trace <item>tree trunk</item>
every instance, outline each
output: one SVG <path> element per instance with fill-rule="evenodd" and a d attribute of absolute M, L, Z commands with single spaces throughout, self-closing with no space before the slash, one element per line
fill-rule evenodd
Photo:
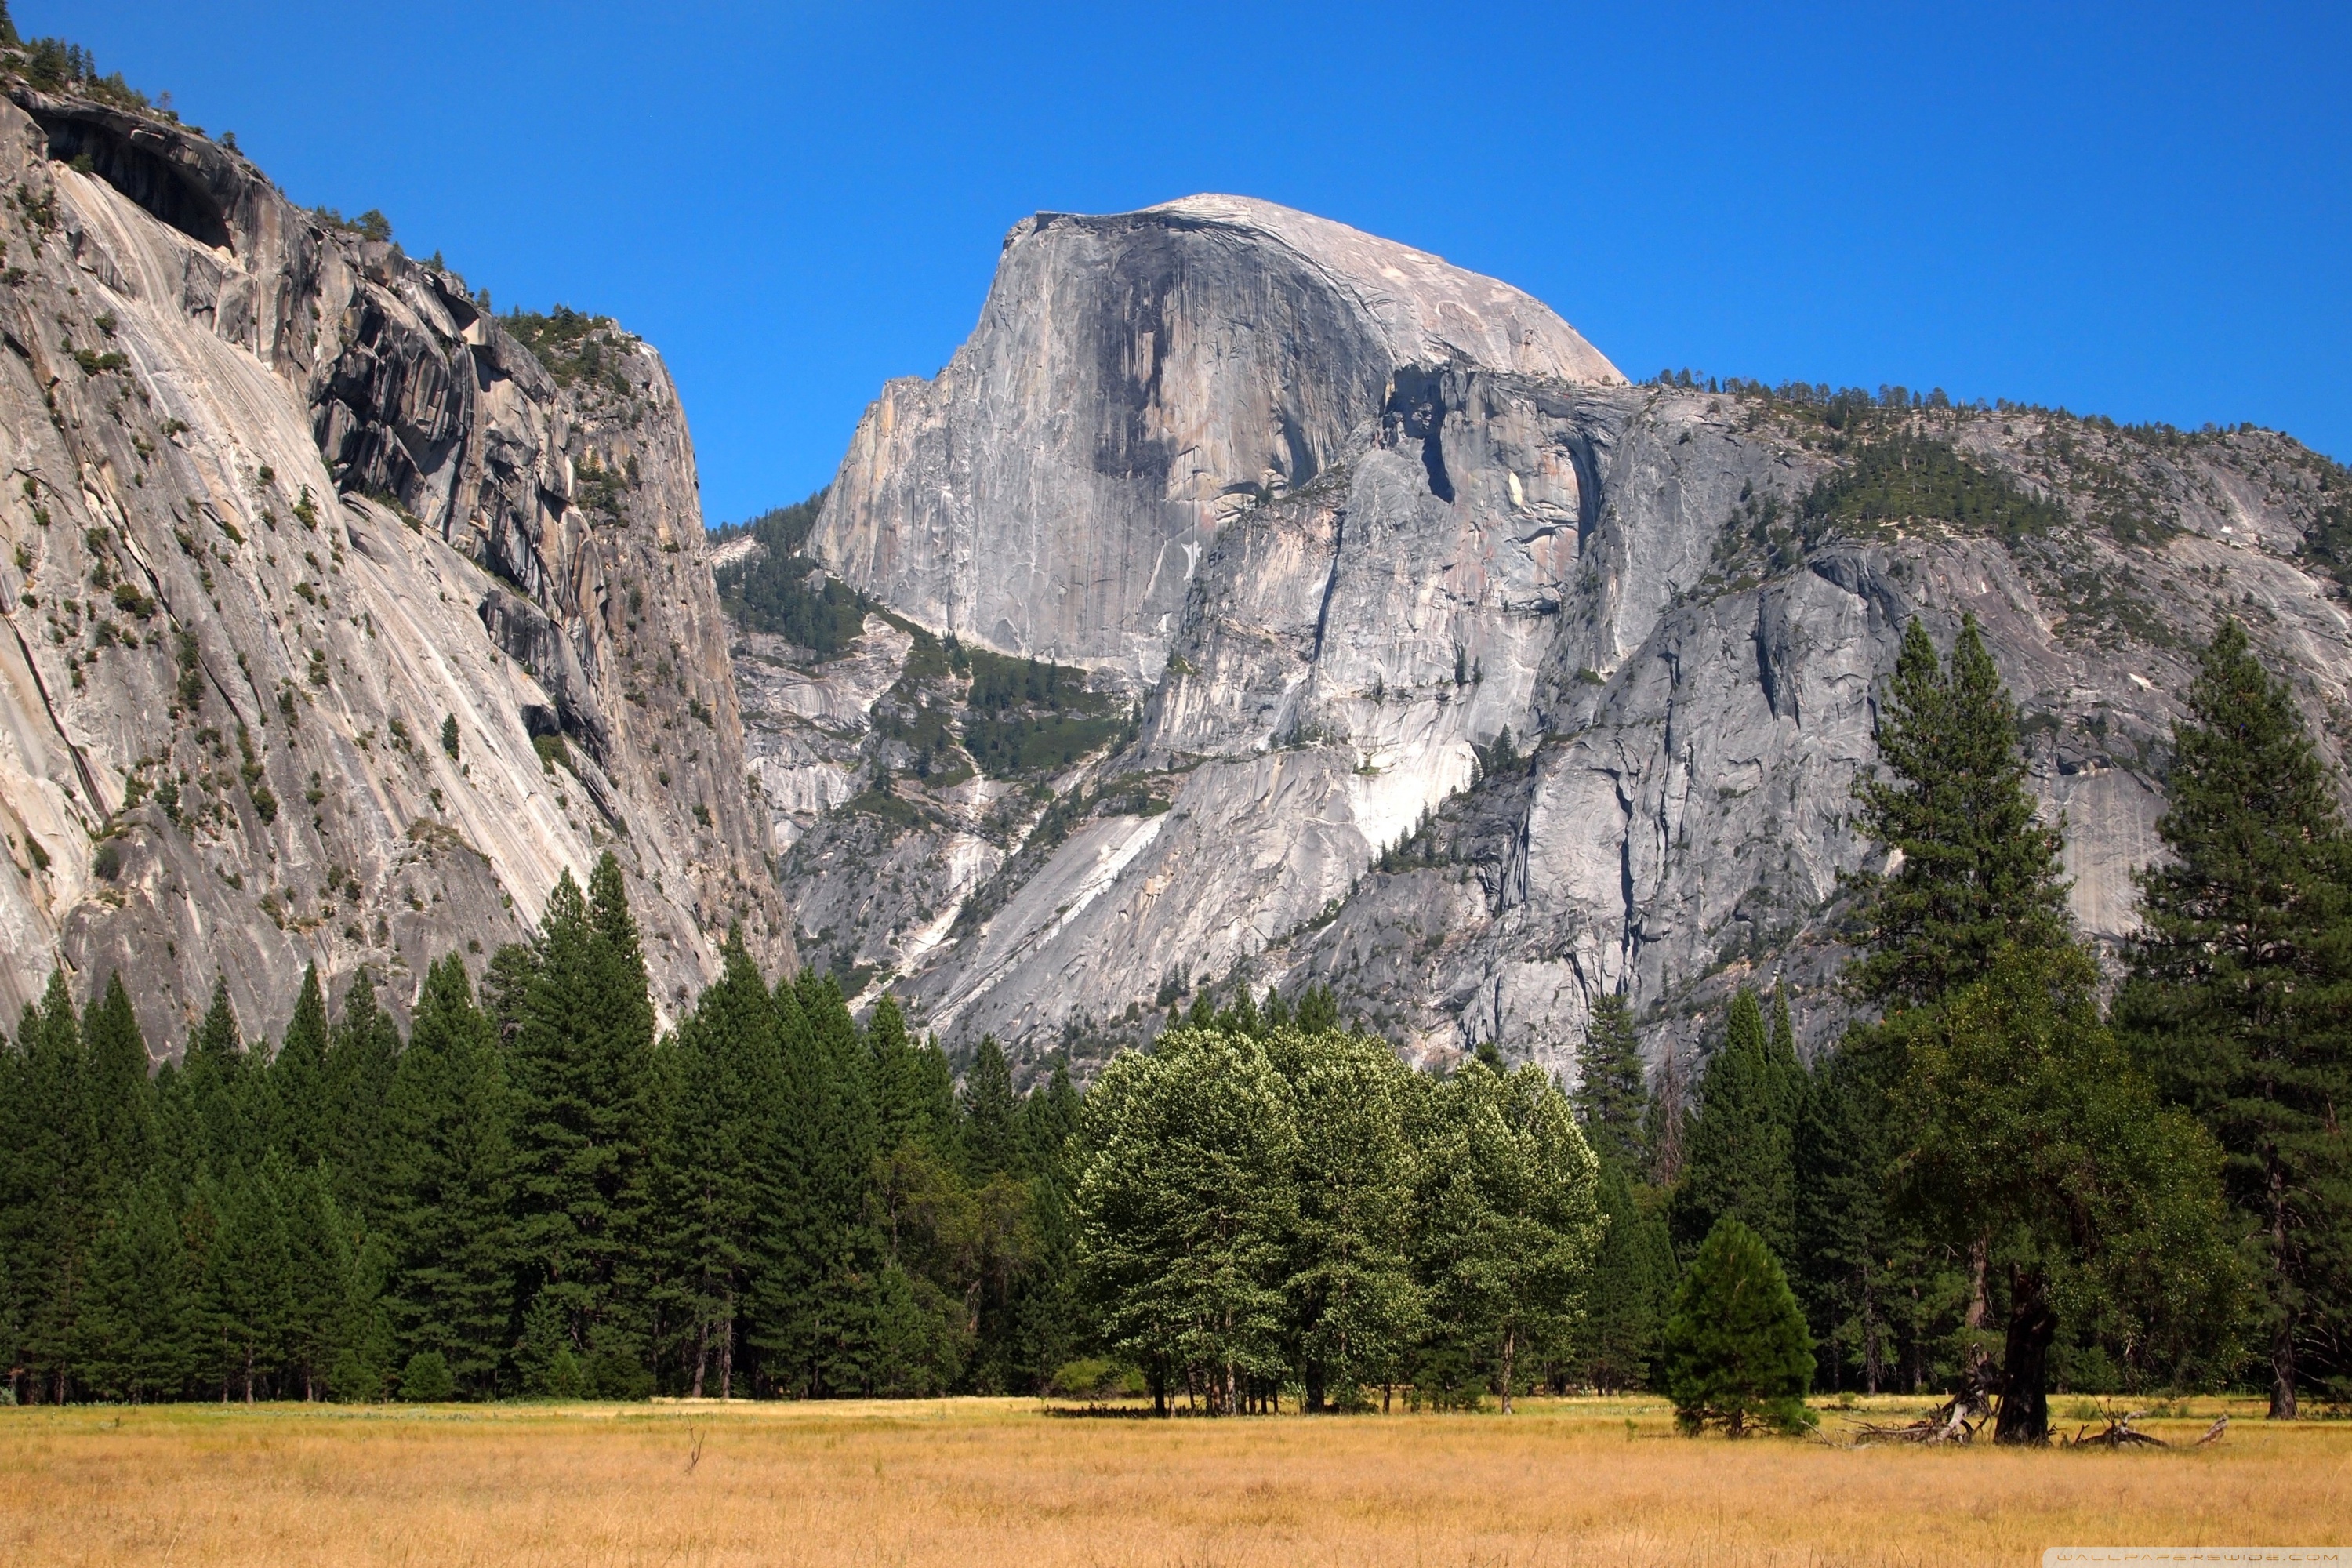
<path fill-rule="evenodd" d="M 709 1325 L 707 1321 L 698 1327 L 696 1352 L 690 1396 L 698 1400 L 703 1396 L 705 1373 L 709 1357 Z"/>
<path fill-rule="evenodd" d="M 2273 1328 L 2271 1352 L 2273 1380 L 2268 1417 L 2273 1420 L 2297 1420 L 2295 1331 L 2297 1324 L 2287 1258 L 2286 1205 L 2284 1173 L 2275 1158 L 2270 1162 L 2267 1179 L 2271 1227 L 2272 1257 L 2277 1321 Z"/>
<path fill-rule="evenodd" d="M 253 1373 L 254 1355 L 253 1347 L 249 1343 L 247 1348 L 244 1363 L 243 1389 L 244 1402 L 249 1405 L 254 1403 L 254 1382 Z"/>
<path fill-rule="evenodd" d="M 728 1303 L 728 1314 L 723 1325 L 719 1349 L 719 1396 L 722 1401 L 731 1398 L 732 1352 L 736 1331 L 733 1294 L 730 1289 Z"/>
<path fill-rule="evenodd" d="M 1516 1334 L 1514 1329 L 1507 1329 L 1503 1342 L 1501 1365 L 1501 1410 L 1506 1415 L 1513 1413 L 1512 1383 Z"/>
<path fill-rule="evenodd" d="M 2049 1430 L 2047 1395 L 2048 1352 L 2057 1328 L 2057 1318 L 2047 1298 L 2046 1281 L 2037 1269 L 2011 1268 L 2011 1310 L 2007 1328 L 2001 1394 L 1995 1431 L 1997 1443 L 2039 1445 L 2047 1443 Z"/>

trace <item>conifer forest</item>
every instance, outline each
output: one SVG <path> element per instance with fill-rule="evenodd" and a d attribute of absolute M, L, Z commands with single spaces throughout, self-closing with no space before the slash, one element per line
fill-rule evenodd
<path fill-rule="evenodd" d="M 768 977 L 730 941 L 722 976 L 664 1031 L 616 865 L 556 885 L 533 940 L 424 974 L 404 1037 L 363 973 L 332 1011 L 311 973 L 280 1040 L 247 1039 L 222 988 L 184 1042 L 143 1039 L 121 973 L 77 998 L 58 973 L 0 1052 L 0 1331 L 16 1402 L 885 1396 L 972 1392 L 1146 1398 L 1158 1412 L 1509 1406 L 1528 1390 L 1660 1390 L 1689 1426 L 1805 1428 L 1809 1392 L 1934 1392 L 2007 1441 L 2046 1439 L 2052 1393 L 2261 1388 L 2278 1416 L 2347 1395 L 2352 1180 L 2336 1116 L 2352 1087 L 2352 844 L 2290 697 L 2226 620 L 2202 658 L 2162 834 L 2171 858 L 2144 878 L 2145 932 L 2113 975 L 2068 923 L 2054 826 L 2026 795 L 2014 708 L 1970 622 L 1944 658 L 1915 622 L 1885 692 L 1879 769 L 1856 787 L 1856 809 L 1893 868 L 1866 888 L 1846 984 L 1872 1019 L 1806 1062 L 1780 989 L 1738 991 L 1699 1070 L 1645 1067 L 1625 1005 L 1601 1000 L 1570 1088 L 1487 1047 L 1444 1077 L 1412 1071 L 1323 990 L 1199 999 L 1083 1089 L 1055 1065 L 1024 1093 L 992 1039 L 955 1065 L 884 996 L 859 1022 L 831 974 Z"/>

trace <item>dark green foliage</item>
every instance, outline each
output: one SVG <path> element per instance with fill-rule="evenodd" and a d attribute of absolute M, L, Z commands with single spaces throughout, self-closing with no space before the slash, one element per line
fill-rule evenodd
<path fill-rule="evenodd" d="M 456 1380 L 445 1356 L 438 1351 L 421 1351 L 410 1355 L 399 1379 L 401 1398 L 417 1403 L 435 1403 L 450 1399 L 457 1392 Z"/>
<path fill-rule="evenodd" d="M 1867 774 L 1854 785 L 1864 833 L 1905 858 L 1899 870 L 1864 884 L 1867 954 L 1851 970 L 1850 982 L 1863 998 L 1896 1006 L 1927 1003 L 1983 973 L 1995 949 L 2006 944 L 2051 947 L 2070 940 L 2056 831 L 2038 824 L 2019 748 L 2016 711 L 1970 617 L 1965 619 L 1948 667 L 1939 661 L 1922 625 L 1910 623 L 1881 714 L 1877 745 L 1893 780 Z"/>
<path fill-rule="evenodd" d="M 1084 671 L 1031 659 L 1016 659 L 978 648 L 962 650 L 972 677 L 961 725 L 961 743 L 983 773 L 996 779 L 1065 767 L 1106 743 L 1119 731 L 1125 716 L 1119 699 L 1087 689 Z"/>
<path fill-rule="evenodd" d="M 509 1082 L 491 1026 L 476 1005 L 461 961 L 453 955 L 436 963 L 427 973 L 410 1043 L 399 1058 L 386 1121 L 383 1226 L 392 1269 L 387 1305 L 404 1363 L 425 1352 L 438 1357 L 443 1374 L 471 1393 L 490 1393 L 506 1350 L 515 1268 L 509 1216 L 514 1170 Z"/>
<path fill-rule="evenodd" d="M 1579 1049 L 1578 1088 L 1571 1099 L 1583 1136 L 1597 1156 L 1616 1162 L 1629 1171 L 1639 1164 L 1643 1122 L 1648 1105 L 1646 1079 L 1630 1011 L 1622 996 L 1612 993 L 1595 998 L 1584 1039 Z"/>
<path fill-rule="evenodd" d="M 1850 465 L 1820 479 L 1804 497 L 1800 508 L 1809 540 L 1832 522 L 1896 523 L 1927 521 L 1948 522 L 1972 532 L 1990 533 L 2010 542 L 2064 527 L 2069 518 L 2063 506 L 2032 495 L 1966 456 L 1946 440 L 1898 433 L 1870 439 L 1854 448 Z"/>
<path fill-rule="evenodd" d="M 2041 1442 L 2047 1437 L 2050 1354 L 2062 1326 L 2090 1329 L 2126 1352 L 2134 1385 L 2201 1383 L 2231 1362 L 2242 1272 L 2226 1222 L 2218 1181 L 2221 1152 L 2185 1112 L 2163 1109 L 2097 1014 L 2095 963 L 2077 947 L 2001 949 L 1980 979 L 1930 1006 L 1897 1014 L 1882 1028 L 1906 1064 L 1890 1108 L 1898 1140 L 1894 1175 L 1896 1196 L 1954 1249 L 1980 1258 L 2006 1305 L 1998 1434 L 2004 1442 Z"/>
<path fill-rule="evenodd" d="M 1898 1249 L 1896 1228 L 1885 1200 L 1885 1182 L 1893 1159 L 1886 1086 L 1879 1071 L 1894 1055 L 1868 1032 L 1859 1032 L 1810 1076 L 1794 1131 L 1794 1279 L 1820 1354 L 1815 1383 L 1840 1389 L 1854 1386 L 1873 1394 L 1894 1384 L 1899 1364 L 1894 1324 L 1904 1294 L 1895 1263 Z"/>
<path fill-rule="evenodd" d="M 964 1169 L 971 1178 L 982 1181 L 997 1173 L 1019 1168 L 1023 1163 L 1017 1122 L 1020 1106 L 1014 1095 L 1008 1062 L 993 1036 L 983 1036 L 962 1091 Z"/>
<path fill-rule="evenodd" d="M 530 1304 L 544 1294 L 576 1356 L 643 1357 L 642 1329 L 617 1298 L 643 1203 L 652 1124 L 646 1100 L 653 1063 L 653 1020 L 644 967 L 617 862 L 609 852 L 598 862 L 586 900 L 566 874 L 551 895 L 535 947 L 536 967 L 524 995 L 520 1026 L 506 1053 L 514 1102 L 511 1139 L 516 1246 L 522 1258 L 519 1299 Z M 453 1356 L 452 1370 L 465 1382 L 468 1368 Z"/>
<path fill-rule="evenodd" d="M 617 369 L 620 355 L 630 351 L 635 342 L 608 318 L 581 312 L 559 302 L 547 314 L 514 310 L 498 320 L 508 333 L 533 354 L 561 386 L 569 387 L 583 381 L 602 385 L 619 395 L 627 395 L 628 384 Z"/>
<path fill-rule="evenodd" d="M 719 568 L 713 575 L 723 610 L 744 629 L 778 636 L 812 651 L 821 662 L 837 658 L 860 636 L 872 602 L 827 572 L 815 587 L 809 584 L 823 568 L 802 552 L 822 510 L 825 492 L 821 490 L 803 501 L 711 532 L 714 546 L 750 534 L 761 547 L 746 558 Z"/>
<path fill-rule="evenodd" d="M 1795 1195 L 1793 1140 L 1803 1080 L 1792 1050 L 1783 1040 L 1784 1056 L 1775 1051 L 1755 994 L 1742 988 L 1733 1001 L 1724 1043 L 1709 1060 L 1700 1083 L 1698 1112 L 1690 1124 L 1685 1168 L 1668 1211 L 1676 1245 L 1687 1257 L 1726 1215 L 1741 1220 L 1777 1253 L 1788 1249 L 1793 1240 Z"/>
<path fill-rule="evenodd" d="M 2222 1144 L 2229 1198 L 2261 1255 L 2264 1346 L 2273 1416 L 2296 1415 L 2299 1380 L 2352 1373 L 2346 1304 L 2352 1301 L 2352 1155 L 2338 1120 L 2352 1099 L 2352 858 L 2334 796 L 2287 688 L 2265 673 L 2235 621 L 2222 622 L 2189 697 L 2190 719 L 2177 728 L 2169 808 L 2158 827 L 2174 858 L 2143 875 L 2143 929 L 2116 1016 L 2168 1101 L 2188 1109 Z"/>
<path fill-rule="evenodd" d="M 1675 1287 L 1676 1270 L 1670 1237 L 1662 1217 L 1643 1210 L 1626 1171 L 1614 1158 L 1601 1159 L 1596 1188 L 1598 1208 L 1607 1226 L 1594 1258 L 1575 1340 L 1574 1364 L 1578 1380 L 1605 1394 L 1644 1386 Z"/>
<path fill-rule="evenodd" d="M 1816 1419 L 1805 1406 L 1814 1357 L 1805 1321 L 1780 1265 L 1754 1231 L 1727 1215 L 1710 1230 L 1676 1291 L 1659 1353 L 1661 1383 L 1675 1407 L 1678 1427 L 1694 1434 L 1709 1425 L 1721 1425 L 1731 1437 L 1743 1436 L 1753 1425 L 1767 1425 L 1790 1433 L 1810 1430 Z"/>

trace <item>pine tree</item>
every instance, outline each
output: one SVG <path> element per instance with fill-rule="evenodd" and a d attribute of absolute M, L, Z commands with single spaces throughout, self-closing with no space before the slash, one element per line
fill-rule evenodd
<path fill-rule="evenodd" d="M 677 1035 L 677 1091 L 662 1160 L 665 1220 L 673 1227 L 692 1394 L 700 1398 L 714 1370 L 718 1395 L 730 1396 L 741 1319 L 755 1277 L 769 1262 L 762 1246 L 763 1221 L 778 1201 L 785 1113 L 783 1066 L 774 1002 L 735 930 L 729 934 L 721 979 L 707 990 Z"/>
<path fill-rule="evenodd" d="M 645 968 L 617 861 L 608 853 L 600 860 L 584 900 L 568 873 L 559 879 L 543 918 L 520 1027 L 508 1053 L 512 1073 L 515 1239 L 522 1263 L 521 1292 L 527 1302 L 545 1294 L 598 1394 L 629 1392 L 643 1366 L 642 1324 L 630 1321 L 616 1289 L 642 1210 L 650 1129 L 644 1096 L 650 1079 L 654 1028 Z M 454 1356 L 451 1366 L 463 1384 L 467 1374 Z"/>
<path fill-rule="evenodd" d="M 191 1122 L 185 1132 L 193 1145 L 186 1151 L 193 1168 L 220 1173 L 257 1164 L 267 1144 L 257 1103 L 260 1088 L 245 1048 L 225 978 L 217 979 L 209 1007 L 191 1037 L 181 1066 L 180 1085 Z"/>
<path fill-rule="evenodd" d="M 2063 1327 L 2098 1330 L 2105 1340 L 2129 1348 L 2137 1374 L 2154 1384 L 2197 1381 L 2228 1361 L 2242 1275 L 2218 1185 L 2221 1152 L 2186 1113 L 2163 1108 L 2098 1016 L 2096 961 L 2078 948 L 2003 948 L 1984 978 L 1930 1006 L 1896 1014 L 1885 1026 L 1906 1063 L 1889 1120 L 1904 1131 L 1896 1168 L 1899 1196 L 1948 1244 L 1975 1250 L 2007 1304 L 1997 1436 L 2006 1443 L 2046 1440 L 2050 1351 Z"/>
<path fill-rule="evenodd" d="M 2235 620 L 2222 621 L 2189 695 L 2189 721 L 2176 727 L 2169 808 L 2157 826 L 2173 858 L 2142 875 L 2143 929 L 2116 1014 L 2168 1101 L 2190 1110 L 2224 1147 L 2228 1195 L 2261 1249 L 2271 1416 L 2294 1418 L 2305 1347 L 2345 1343 L 2352 1314 L 2352 1157 L 2338 1120 L 2352 1100 L 2352 856 L 2332 789 L 2286 686 L 2266 674 Z"/>
<path fill-rule="evenodd" d="M 1604 1394 L 1645 1385 L 1675 1281 L 1675 1268 L 1671 1241 L 1663 1219 L 1641 1208 L 1632 1183 L 1617 1159 L 1603 1156 L 1599 1162 L 1595 1197 L 1606 1226 L 1593 1260 L 1575 1342 L 1575 1363 L 1582 1381 Z"/>
<path fill-rule="evenodd" d="M 1692 1122 L 1685 1167 L 1670 1205 L 1671 1226 L 1678 1247 L 1693 1252 L 1723 1216 L 1738 1217 L 1778 1252 L 1790 1247 L 1794 1224 L 1793 1091 L 1783 1065 L 1775 1059 L 1759 1005 L 1753 993 L 1742 988 L 1733 1000 L 1724 1044 L 1709 1061 L 1700 1085 L 1699 1112 Z"/>
<path fill-rule="evenodd" d="M 1805 1309 L 1820 1360 L 1814 1382 L 1843 1389 L 1849 1367 L 1866 1394 L 1892 1385 L 1895 1374 L 1890 1264 L 1897 1250 L 1883 1188 L 1893 1152 L 1885 1146 L 1885 1086 L 1875 1082 L 1871 1069 L 1885 1057 L 1863 1033 L 1811 1074 L 1796 1127 L 1794 1158 L 1796 1200 L 1791 1283 Z"/>
<path fill-rule="evenodd" d="M 2001 945 L 2056 947 L 2071 940 L 2056 830 L 2039 825 L 2020 749 L 2016 710 L 1970 617 L 1965 618 L 1947 667 L 1916 619 L 1909 625 L 1880 717 L 1877 742 L 1892 781 L 1870 772 L 1855 784 L 1863 829 L 1874 842 L 1903 856 L 1899 868 L 1865 885 L 1866 953 L 1849 972 L 1849 982 L 1862 998 L 1895 1006 L 1922 1005 L 1979 977 Z"/>
<path fill-rule="evenodd" d="M 82 1028 L 85 1055 L 82 1089 L 91 1145 L 88 1200 L 105 1206 L 118 1201 L 142 1174 L 155 1156 L 151 1056 L 119 972 L 110 975 L 102 995 L 85 1009 Z"/>
<path fill-rule="evenodd" d="M 1029 1223 L 1034 1244 L 1031 1267 L 1016 1283 L 1012 1312 L 1012 1348 L 1008 1360 L 1008 1388 L 1038 1392 L 1060 1367 L 1077 1356 L 1091 1337 L 1091 1319 L 1080 1291 L 1076 1219 L 1072 1201 L 1075 1163 L 1084 1156 L 1074 1145 L 1082 1118 L 1082 1100 L 1070 1081 L 1066 1063 L 1056 1062 L 1052 1078 L 1020 1104 L 1019 1138 L 1025 1167 L 1032 1173 Z"/>
<path fill-rule="evenodd" d="M 175 1183 L 163 1170 L 146 1172 L 124 1194 L 100 1225 L 90 1259 L 88 1305 L 78 1323 L 77 1366 L 81 1384 L 104 1397 L 138 1403 L 176 1397 L 194 1376 L 201 1350 L 201 1304 L 192 1285 L 193 1266 L 184 1239 Z"/>
<path fill-rule="evenodd" d="M 337 1201 L 348 1219 L 365 1233 L 378 1228 L 383 1210 L 387 1150 L 386 1121 L 400 1047 L 396 1026 L 376 1004 L 373 984 L 363 968 L 355 977 L 343 1003 L 342 1018 L 329 1050 L 323 1075 L 329 1144 L 328 1157 Z"/>
<path fill-rule="evenodd" d="M 268 1099 L 271 1113 L 271 1142 L 297 1169 L 306 1169 L 328 1156 L 333 1141 L 326 1070 L 330 1029 L 315 963 L 306 968 L 295 1007 L 283 1038 L 267 1070 Z"/>
<path fill-rule="evenodd" d="M 996 1173 L 1019 1170 L 1024 1164 L 1015 1125 L 1019 1110 L 1006 1058 L 992 1035 L 983 1037 L 976 1051 L 962 1094 L 964 1167 L 970 1178 L 982 1182 Z"/>
<path fill-rule="evenodd" d="M 61 969 L 53 971 L 37 1017 L 29 1010 L 21 1037 L 25 1043 L 23 1079 L 32 1111 L 32 1141 L 24 1158 L 25 1180 L 33 1207 L 20 1250 L 11 1259 L 24 1300 L 22 1337 L 36 1394 L 61 1404 L 67 1397 L 89 1237 L 98 1216 L 86 1202 L 95 1140 L 88 1118 L 83 1081 L 86 1066 L 79 1022 Z"/>
<path fill-rule="evenodd" d="M 1598 1157 L 1616 1162 L 1629 1171 L 1638 1164 L 1648 1101 L 1645 1073 L 1627 1003 L 1621 994 L 1608 993 L 1594 998 L 1585 1037 L 1578 1051 L 1578 1087 L 1571 1100 L 1584 1138 Z"/>
<path fill-rule="evenodd" d="M 751 1337 L 769 1376 L 792 1394 L 816 1396 L 855 1386 L 849 1352 L 864 1287 L 862 1272 L 878 1250 L 866 1221 L 866 1194 L 877 1142 L 866 1050 L 834 977 L 809 969 L 793 984 L 779 982 L 774 996 L 782 1050 L 785 1124 L 792 1131 L 780 1173 L 780 1198 L 761 1225 L 761 1252 L 770 1264 L 754 1281 L 755 1325 Z"/>
<path fill-rule="evenodd" d="M 446 1373 L 469 1392 L 488 1393 L 509 1340 L 509 1303 L 514 1265 L 508 1213 L 511 1177 L 509 1090 L 491 1024 L 476 1007 L 463 963 L 455 954 L 431 966 L 417 1007 L 411 1041 L 398 1059 L 387 1116 L 384 1206 L 387 1247 L 393 1266 L 386 1303 L 404 1362 L 424 1352 L 439 1355 Z"/>
<path fill-rule="evenodd" d="M 1712 1227 L 1683 1279 L 1664 1329 L 1659 1359 L 1663 1389 L 1675 1405 L 1677 1424 L 1687 1434 L 1718 1423 L 1735 1439 L 1759 1422 L 1790 1433 L 1809 1430 L 1817 1420 L 1804 1405 L 1814 1359 L 1804 1320 L 1779 1264 L 1755 1232 L 1728 1215 Z"/>

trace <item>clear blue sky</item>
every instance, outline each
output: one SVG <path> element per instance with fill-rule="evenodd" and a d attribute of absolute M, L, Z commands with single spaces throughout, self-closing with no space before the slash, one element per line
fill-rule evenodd
<path fill-rule="evenodd" d="M 1839 8 L 1517 5 L 852 5 L 287 4 L 278 0 L 14 0 L 20 28 L 70 37 L 207 129 L 230 131 L 298 202 L 384 210 L 413 253 L 444 255 L 501 305 L 562 302 L 614 315 L 664 351 L 685 393 L 712 522 L 798 498 L 828 480 L 856 419 L 886 376 L 933 374 L 971 328 L 1005 228 L 1033 210 L 1119 211 L 1203 189 L 1253 195 L 1318 212 L 1510 280 L 1549 302 L 1633 375 L 1683 364 L 1719 374 L 1927 387 L 2188 425 L 2253 419 L 2351 458 L 2352 7 L 1862 5 Z"/>

